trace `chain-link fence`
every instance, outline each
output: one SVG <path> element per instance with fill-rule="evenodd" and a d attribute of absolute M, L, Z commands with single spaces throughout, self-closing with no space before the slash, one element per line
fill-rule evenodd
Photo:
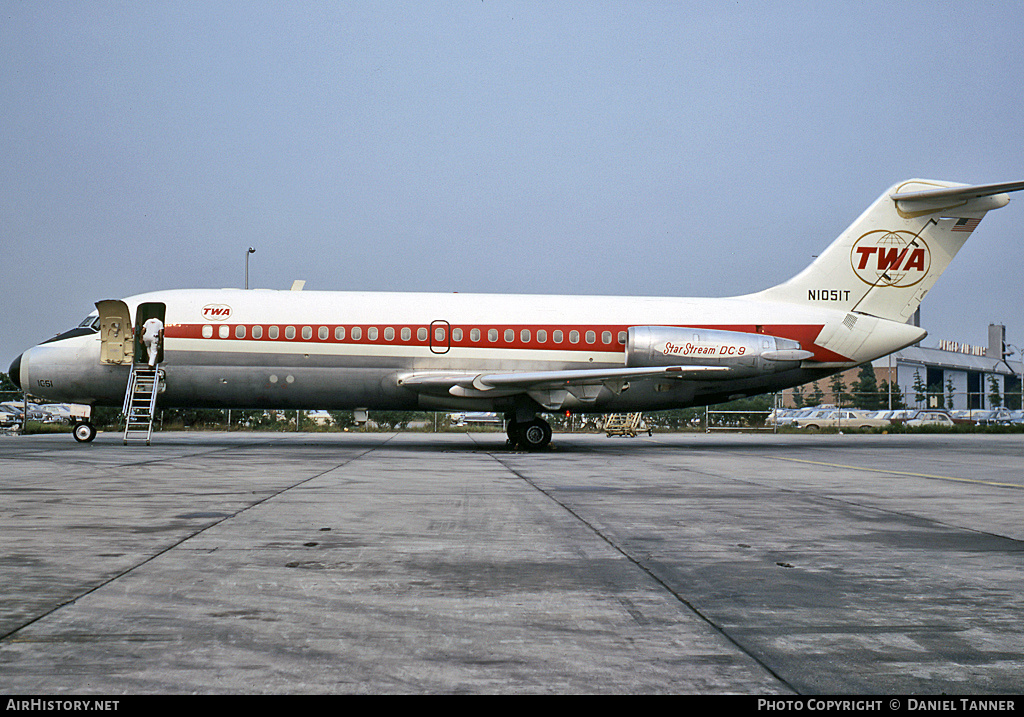
<path fill-rule="evenodd" d="M 783 393 L 783 406 L 793 408 L 827 405 L 866 410 L 926 409 L 974 412 L 998 410 L 1020 411 L 1022 404 L 1022 394 L 1018 391 L 1001 391 L 994 388 L 986 392 L 959 392 L 955 390 L 926 389 L 915 390 L 866 392 L 825 390 L 788 390 Z"/>

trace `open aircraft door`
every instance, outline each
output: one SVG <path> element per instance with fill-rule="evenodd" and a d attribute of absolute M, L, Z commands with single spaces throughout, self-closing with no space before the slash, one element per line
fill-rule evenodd
<path fill-rule="evenodd" d="M 121 365 L 130 365 L 134 357 L 134 335 L 129 308 L 122 300 L 103 300 L 95 303 L 99 312 L 101 348 L 100 359 L 102 364 Z"/>
<path fill-rule="evenodd" d="M 135 327 L 143 327 L 146 321 L 152 318 L 158 318 L 162 324 L 166 324 L 165 319 L 166 305 L 161 302 L 144 302 L 137 307 L 135 323 Z M 139 357 L 140 363 L 148 360 L 147 350 L 143 340 L 141 328 L 137 328 L 135 332 L 134 349 L 135 355 Z M 164 363 L 164 342 L 160 341 L 158 349 L 157 363 Z"/>

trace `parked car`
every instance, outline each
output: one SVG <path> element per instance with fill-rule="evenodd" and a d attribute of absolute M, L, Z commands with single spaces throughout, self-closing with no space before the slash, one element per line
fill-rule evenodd
<path fill-rule="evenodd" d="M 44 422 L 49 418 L 49 414 L 38 404 L 32 403 L 28 403 L 28 420 L 33 421 Z M 25 413 L 23 402 L 6 401 L 0 406 L 0 410 L 15 414 L 20 422 Z"/>
<path fill-rule="evenodd" d="M 809 415 L 795 419 L 793 425 L 802 429 L 815 430 L 823 428 L 869 428 L 890 425 L 888 420 L 876 419 L 871 412 L 845 409 L 822 409 L 813 412 Z"/>
<path fill-rule="evenodd" d="M 967 416 L 961 415 L 961 412 L 951 410 L 935 409 L 928 409 L 931 410 L 939 410 L 940 412 L 948 414 L 954 424 L 973 425 L 977 424 L 976 417 L 979 412 L 976 410 L 973 411 L 974 417 L 969 414 L 973 413 L 969 411 Z"/>
<path fill-rule="evenodd" d="M 45 423 L 51 423 L 70 424 L 73 422 L 71 413 L 68 405 L 64 404 L 43 404 L 38 407 L 45 416 L 42 420 Z"/>
<path fill-rule="evenodd" d="M 789 424 L 792 427 L 804 429 L 807 428 L 814 430 L 828 425 L 830 418 L 836 409 L 827 409 L 818 408 L 806 410 L 801 416 L 793 417 Z"/>
<path fill-rule="evenodd" d="M 780 408 L 772 411 L 766 419 L 765 423 L 770 426 L 775 424 L 779 427 L 793 427 L 795 420 L 809 415 L 817 409 L 806 408 L 798 409 Z"/>
<path fill-rule="evenodd" d="M 905 409 L 894 409 L 892 410 L 880 410 L 874 412 L 873 417 L 881 425 L 891 425 L 893 418 L 903 418 L 914 411 L 908 411 Z"/>
<path fill-rule="evenodd" d="M 890 419 L 892 424 L 902 424 L 910 426 L 922 426 L 926 425 L 945 426 L 953 426 L 955 422 L 951 415 L 945 410 L 931 409 L 922 409 L 910 413 L 904 417 L 894 418 Z"/>
<path fill-rule="evenodd" d="M 1012 425 L 1012 414 L 1007 408 L 998 408 L 992 410 L 981 412 L 976 412 L 975 417 L 975 422 L 979 425 L 983 426 L 992 425 Z"/>

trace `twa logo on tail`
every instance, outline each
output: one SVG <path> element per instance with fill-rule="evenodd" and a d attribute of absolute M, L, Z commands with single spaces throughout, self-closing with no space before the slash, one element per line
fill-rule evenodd
<path fill-rule="evenodd" d="M 877 230 L 866 233 L 854 242 L 851 252 L 851 265 L 857 277 L 869 285 L 891 286 L 897 288 L 904 288 L 914 286 L 926 277 L 931 266 L 931 254 L 928 246 L 922 238 L 906 231 Z"/>

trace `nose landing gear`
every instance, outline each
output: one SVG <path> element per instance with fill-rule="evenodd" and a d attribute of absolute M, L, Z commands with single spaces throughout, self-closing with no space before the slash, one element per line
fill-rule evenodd
<path fill-rule="evenodd" d="M 96 429 L 91 423 L 85 422 L 76 422 L 73 427 L 73 435 L 76 441 L 83 443 L 92 442 L 96 435 Z"/>

